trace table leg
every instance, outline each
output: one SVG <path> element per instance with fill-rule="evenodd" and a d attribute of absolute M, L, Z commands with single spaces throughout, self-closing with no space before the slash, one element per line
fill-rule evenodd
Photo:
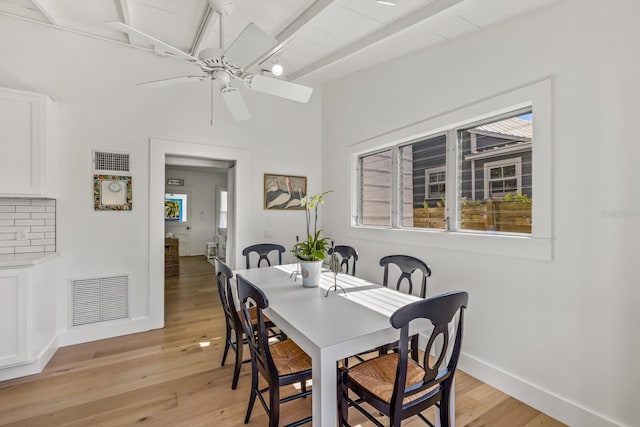
<path fill-rule="evenodd" d="M 320 357 L 312 357 L 312 368 L 313 390 L 312 398 L 313 412 L 313 427 L 335 427 L 337 423 L 337 400 L 336 359 L 323 354 L 320 351 Z"/>

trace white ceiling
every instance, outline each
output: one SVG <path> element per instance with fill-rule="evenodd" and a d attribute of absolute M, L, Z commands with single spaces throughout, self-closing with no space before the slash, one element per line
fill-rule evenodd
<path fill-rule="evenodd" d="M 249 22 L 253 22 L 268 33 L 276 37 L 281 44 L 276 52 L 266 52 L 262 62 L 255 69 L 268 68 L 275 59 L 286 67 L 285 78 L 310 83 L 321 83 L 336 79 L 416 50 L 437 44 L 469 33 L 558 0 L 397 0 L 397 6 L 386 6 L 370 0 L 235 0 L 232 13 L 224 17 L 224 41 L 227 48 Z M 27 19 L 76 31 L 143 48 L 154 49 L 152 45 L 104 25 L 105 21 L 120 21 L 195 56 L 201 48 L 218 47 L 219 41 L 217 14 L 212 14 L 208 0 L 0 0 L 0 14 Z M 167 54 L 156 47 L 156 54 Z"/>

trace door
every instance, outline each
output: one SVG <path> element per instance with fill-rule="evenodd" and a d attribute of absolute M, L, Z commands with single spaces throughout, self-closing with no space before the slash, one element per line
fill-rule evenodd
<path fill-rule="evenodd" d="M 189 241 L 191 228 L 190 221 L 190 203 L 191 195 L 189 191 L 180 191 L 182 192 L 165 193 L 165 233 L 171 233 L 173 237 L 179 239 L 179 256 L 190 256 L 191 254 Z"/>

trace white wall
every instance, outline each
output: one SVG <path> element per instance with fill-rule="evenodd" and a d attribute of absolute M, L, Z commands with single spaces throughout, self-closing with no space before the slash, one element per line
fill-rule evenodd
<path fill-rule="evenodd" d="M 206 253 L 206 242 L 211 241 L 217 229 L 217 211 L 218 207 L 217 194 L 218 188 L 226 189 L 227 173 L 215 173 L 203 171 L 186 170 L 178 167 L 167 167 L 165 175 L 168 178 L 184 179 L 184 186 L 166 186 L 166 193 L 189 191 L 191 197 L 189 203 L 189 223 L 191 228 L 189 236 L 189 247 L 191 256 L 202 255 Z M 169 231 L 172 223 L 165 223 L 165 229 Z"/>
<path fill-rule="evenodd" d="M 306 163 L 306 158 L 320 158 L 320 92 L 316 90 L 310 103 L 305 105 L 254 92 L 242 90 L 254 118 L 246 122 L 233 122 L 218 96 L 215 100 L 216 126 L 209 127 L 209 84 L 197 83 L 151 90 L 134 86 L 139 82 L 192 73 L 193 66 L 182 61 L 159 57 L 147 52 L 11 18 L 0 16 L 0 86 L 49 94 L 58 103 L 59 121 L 58 227 L 59 271 L 59 328 L 66 331 L 68 323 L 68 280 L 91 276 L 131 272 L 131 321 L 75 329 L 61 335 L 62 344 L 91 340 L 148 328 L 149 301 L 149 138 L 158 138 L 242 149 L 248 151 L 248 187 L 238 190 L 247 193 L 251 214 L 242 216 L 243 243 L 269 240 L 290 246 L 295 238 L 295 230 L 304 230 L 304 216 L 301 212 L 269 214 L 272 239 L 263 238 L 268 216 L 262 208 L 263 172 L 277 172 L 308 176 L 311 192 L 320 188 L 320 162 Z M 129 212 L 95 212 L 92 201 L 91 148 L 109 149 L 130 152 L 132 157 L 133 183 L 133 210 Z"/>
<path fill-rule="evenodd" d="M 640 151 L 633 128 L 640 113 L 640 58 L 637 53 L 640 30 L 636 22 L 640 5 L 632 0 L 605 2 L 567 0 L 508 22 L 374 68 L 323 87 L 323 188 L 336 191 L 324 210 L 324 228 L 342 242 L 354 245 L 361 254 L 357 272 L 367 278 L 381 280 L 380 257 L 393 253 L 405 253 L 427 259 L 433 269 L 429 295 L 460 288 L 470 292 L 462 368 L 573 426 L 637 425 L 640 414 L 636 394 L 640 378 L 640 346 L 636 326 L 640 321 L 640 289 L 635 271 L 640 235 L 640 202 L 636 166 Z M 546 78 L 552 78 L 553 142 L 552 163 L 545 166 L 553 181 L 553 260 L 549 262 L 502 256 L 489 256 L 477 251 L 439 249 L 431 245 L 428 232 L 423 234 L 423 244 L 411 244 L 403 232 L 381 231 L 382 238 L 365 238 L 349 227 L 348 153 L 349 146 Z M 396 237 L 395 243 L 387 243 L 390 234 Z"/>

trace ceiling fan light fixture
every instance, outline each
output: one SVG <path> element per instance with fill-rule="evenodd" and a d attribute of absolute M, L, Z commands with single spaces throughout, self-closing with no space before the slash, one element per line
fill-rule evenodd
<path fill-rule="evenodd" d="M 395 6 L 396 4 L 396 0 L 376 0 L 377 2 L 377 3 L 390 6 Z"/>
<path fill-rule="evenodd" d="M 280 64 L 277 62 L 276 62 L 272 65 L 271 69 L 271 73 L 275 76 L 282 76 L 284 72 L 284 67 Z"/>

